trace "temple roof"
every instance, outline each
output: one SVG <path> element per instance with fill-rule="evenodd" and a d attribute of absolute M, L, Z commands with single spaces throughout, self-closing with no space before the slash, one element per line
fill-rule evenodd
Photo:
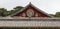
<path fill-rule="evenodd" d="M 28 5 L 19 11 L 11 15 L 12 16 L 13 16 L 23 11 L 30 6 L 33 7 L 38 11 L 42 13 L 47 16 L 52 17 L 45 12 L 36 7 L 30 2 Z"/>

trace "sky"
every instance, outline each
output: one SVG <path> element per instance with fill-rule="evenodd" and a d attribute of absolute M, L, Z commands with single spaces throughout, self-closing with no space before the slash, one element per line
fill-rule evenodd
<path fill-rule="evenodd" d="M 29 4 L 30 1 L 34 6 L 35 6 L 45 12 L 49 14 L 55 14 L 56 12 L 60 12 L 60 0 L 0 0 L 0 8 L 4 8 L 8 10 L 8 11 L 13 9 L 14 7 L 19 6 L 23 6 L 24 7 Z"/>

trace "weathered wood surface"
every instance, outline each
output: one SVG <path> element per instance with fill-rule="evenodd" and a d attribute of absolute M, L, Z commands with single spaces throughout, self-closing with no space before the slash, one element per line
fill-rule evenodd
<path fill-rule="evenodd" d="M 8 19 L 4 18 L 6 19 L 2 18 L 4 19 L 0 18 L 0 27 L 60 27 L 60 18 L 24 18 L 26 19 L 22 18 L 21 19 L 15 18 L 11 19 L 10 17 L 10 19 L 6 18 Z"/>
<path fill-rule="evenodd" d="M 0 27 L 60 27 L 60 21 L 0 21 Z"/>

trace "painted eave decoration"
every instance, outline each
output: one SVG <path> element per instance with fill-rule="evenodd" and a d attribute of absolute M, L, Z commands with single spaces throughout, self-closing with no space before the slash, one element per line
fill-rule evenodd
<path fill-rule="evenodd" d="M 46 13 L 33 5 L 32 3 L 31 5 L 31 1 L 28 5 L 19 11 L 11 15 L 11 17 L 52 17 L 50 16 Z"/>

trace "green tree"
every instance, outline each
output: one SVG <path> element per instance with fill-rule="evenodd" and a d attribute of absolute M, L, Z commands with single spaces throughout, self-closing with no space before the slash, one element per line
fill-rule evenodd
<path fill-rule="evenodd" d="M 0 8 L 0 18 L 2 16 L 3 17 L 16 13 L 16 12 L 21 10 L 23 7 L 21 6 L 17 6 L 13 8 L 14 9 L 10 11 L 6 11 L 8 10 L 4 8 Z"/>
<path fill-rule="evenodd" d="M 53 14 L 49 14 L 50 16 L 55 17 L 55 15 Z"/>
<path fill-rule="evenodd" d="M 56 12 L 55 17 L 60 17 L 60 12 Z"/>
<path fill-rule="evenodd" d="M 9 15 L 16 13 L 15 12 L 15 10 L 11 10 L 10 12 L 9 10 Z"/>
<path fill-rule="evenodd" d="M 6 16 L 7 14 L 7 9 L 4 8 L 0 8 L 0 16 Z"/>
<path fill-rule="evenodd" d="M 21 10 L 23 7 L 21 6 L 17 6 L 13 8 L 14 9 L 9 12 L 10 15 L 16 13 L 16 12 Z"/>
<path fill-rule="evenodd" d="M 21 6 L 17 6 L 13 8 L 15 11 L 18 11 L 22 9 L 23 8 L 25 8 Z"/>

